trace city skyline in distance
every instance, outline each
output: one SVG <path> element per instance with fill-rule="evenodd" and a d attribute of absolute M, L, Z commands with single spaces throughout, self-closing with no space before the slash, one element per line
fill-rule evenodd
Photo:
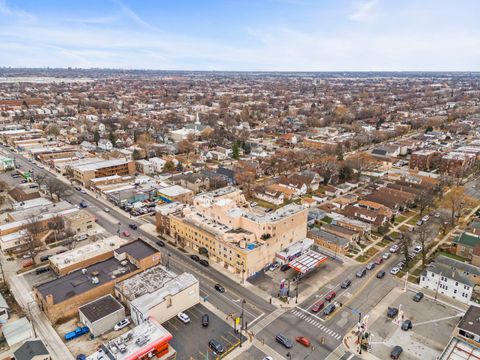
<path fill-rule="evenodd" d="M 49 1 L 44 2 L 0 0 L 0 67 L 114 68 L 129 69 L 278 72 L 415 71 L 478 71 L 480 63 L 480 27 L 475 19 L 480 9 L 480 3 L 464 0 L 453 3 L 448 1 L 422 1 L 354 0 L 333 2 L 305 0 L 229 1 L 180 2 L 168 1 L 155 3 L 146 1 L 99 1 L 94 3 Z"/>

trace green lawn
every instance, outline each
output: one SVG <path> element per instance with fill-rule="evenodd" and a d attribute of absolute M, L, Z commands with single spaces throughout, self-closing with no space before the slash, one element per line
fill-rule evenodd
<path fill-rule="evenodd" d="M 405 232 L 409 231 L 410 227 L 407 226 L 407 225 L 403 225 L 399 228 L 400 232 Z"/>
<path fill-rule="evenodd" d="M 407 217 L 402 215 L 398 215 L 395 217 L 394 224 L 397 225 L 407 219 Z"/>
<path fill-rule="evenodd" d="M 322 218 L 321 221 L 327 224 L 332 224 L 330 223 L 334 220 L 333 219 L 327 216 L 326 216 Z"/>
<path fill-rule="evenodd" d="M 420 214 L 418 214 L 414 216 L 407 221 L 407 224 L 412 225 L 416 225 L 417 221 L 421 219 L 421 218 Z"/>

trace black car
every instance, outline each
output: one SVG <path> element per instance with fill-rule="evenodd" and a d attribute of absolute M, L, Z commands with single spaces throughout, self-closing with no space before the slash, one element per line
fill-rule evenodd
<path fill-rule="evenodd" d="M 414 295 L 413 300 L 413 301 L 417 302 L 421 301 L 424 296 L 425 295 L 421 292 L 418 292 Z"/>
<path fill-rule="evenodd" d="M 405 331 L 407 331 L 413 327 L 411 320 L 407 320 L 409 319 L 405 320 L 402 324 L 401 329 Z"/>
<path fill-rule="evenodd" d="M 388 307 L 387 313 L 387 317 L 392 318 L 394 318 L 398 313 L 398 309 L 393 307 Z"/>
<path fill-rule="evenodd" d="M 40 274 L 50 271 L 50 268 L 48 267 L 43 267 L 45 268 L 40 268 L 36 269 L 36 273 L 37 275 Z"/>
<path fill-rule="evenodd" d="M 341 284 L 341 288 L 343 289 L 347 289 L 351 284 L 351 280 L 349 279 L 344 280 Z"/>
<path fill-rule="evenodd" d="M 334 312 L 336 308 L 335 304 L 331 303 L 331 304 L 327 306 L 324 310 L 324 315 L 329 315 Z"/>
<path fill-rule="evenodd" d="M 214 285 L 214 288 L 221 293 L 224 293 L 225 292 L 225 288 L 221 285 L 217 283 L 217 284 Z"/>
<path fill-rule="evenodd" d="M 43 262 L 48 261 L 48 259 L 52 256 L 50 255 L 45 255 L 40 257 L 40 261 Z"/>
<path fill-rule="evenodd" d="M 190 255 L 190 258 L 193 260 L 199 262 L 197 261 L 201 261 L 200 260 L 199 256 L 195 255 Z"/>
<path fill-rule="evenodd" d="M 202 265 L 202 266 L 207 267 L 209 266 L 209 262 L 207 260 L 203 260 L 203 259 L 198 262 Z"/>
<path fill-rule="evenodd" d="M 390 358 L 395 360 L 399 359 L 400 356 L 403 351 L 403 349 L 402 347 L 397 345 L 397 346 L 394 347 L 391 352 Z"/>
<path fill-rule="evenodd" d="M 356 273 L 356 277 L 361 278 L 366 275 L 367 271 L 365 268 L 361 270 Z"/>
<path fill-rule="evenodd" d="M 156 241 L 156 244 L 161 247 L 164 247 L 165 245 L 164 241 L 160 240 Z"/>
<path fill-rule="evenodd" d="M 290 269 L 290 268 L 289 264 L 285 264 L 281 266 L 280 269 L 283 273 L 284 272 Z"/>
<path fill-rule="evenodd" d="M 285 347 L 289 349 L 293 347 L 293 344 L 290 339 L 285 336 L 281 334 L 278 334 L 276 337 L 276 341 L 283 345 Z"/>
<path fill-rule="evenodd" d="M 378 272 L 376 276 L 379 280 L 380 279 L 384 277 L 386 273 L 386 272 L 382 270 Z"/>
<path fill-rule="evenodd" d="M 204 314 L 203 316 L 202 314 L 202 320 L 201 318 L 202 325 L 203 327 L 207 327 L 209 324 L 209 316 L 208 314 Z"/>
<path fill-rule="evenodd" d="M 129 224 L 129 228 L 133 229 L 134 230 L 135 230 L 139 227 L 135 224 Z"/>
<path fill-rule="evenodd" d="M 221 354 L 225 352 L 225 350 L 222 344 L 220 344 L 217 340 L 213 339 L 212 338 L 209 342 L 209 347 L 217 354 Z"/>

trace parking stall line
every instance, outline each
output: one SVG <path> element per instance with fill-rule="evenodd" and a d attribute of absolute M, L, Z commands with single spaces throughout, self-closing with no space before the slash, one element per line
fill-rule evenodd
<path fill-rule="evenodd" d="M 229 344 L 230 346 L 234 344 L 234 342 L 232 342 L 227 339 L 222 335 L 221 338 Z"/>
<path fill-rule="evenodd" d="M 190 309 L 186 311 L 187 313 L 188 314 L 196 319 L 200 318 L 199 316 L 191 311 L 190 310 Z"/>
<path fill-rule="evenodd" d="M 194 312 L 198 312 L 199 315 L 202 315 L 202 311 L 201 313 L 200 310 L 196 309 L 198 308 L 193 307 L 189 309 L 189 311 Z"/>

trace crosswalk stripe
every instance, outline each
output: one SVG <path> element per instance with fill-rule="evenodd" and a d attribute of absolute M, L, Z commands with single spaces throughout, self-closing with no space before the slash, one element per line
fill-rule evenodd
<path fill-rule="evenodd" d="M 332 332 L 332 330 L 328 330 L 327 333 L 329 336 Z"/>

